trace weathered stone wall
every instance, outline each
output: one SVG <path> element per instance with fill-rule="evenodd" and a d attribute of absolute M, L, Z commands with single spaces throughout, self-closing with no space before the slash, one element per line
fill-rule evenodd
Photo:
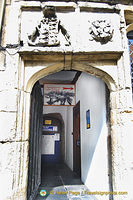
<path fill-rule="evenodd" d="M 73 0 L 57 0 L 59 1 L 55 0 L 46 0 L 49 1 L 54 1 L 59 2 L 57 1 L 68 2 L 81 2 L 79 1 L 88 2 L 92 2 L 103 3 L 107 3 L 112 5 L 113 4 L 121 4 L 130 5 L 131 4 L 132 6 L 132 0 L 75 0 L 77 1 Z M 32 0 L 35 1 L 37 0 Z M 42 1 L 43 3 L 43 0 Z"/>
<path fill-rule="evenodd" d="M 27 186 L 28 158 L 30 105 L 30 95 L 33 86 L 37 80 L 49 74 L 62 70 L 69 70 L 73 69 L 87 72 L 99 77 L 105 81 L 110 90 L 111 127 L 112 151 L 112 155 L 113 187 L 114 191 L 127 191 L 130 195 L 120 195 L 114 196 L 114 200 L 132 200 L 133 195 L 130 192 L 130 187 L 133 183 L 129 181 L 129 175 L 131 178 L 132 157 L 133 157 L 131 149 L 133 139 L 132 136 L 132 97 L 130 75 L 130 70 L 128 50 L 128 45 L 126 35 L 126 25 L 133 23 L 132 19 L 129 17 L 133 15 L 133 5 L 124 6 L 123 4 L 111 5 L 107 3 L 81 2 L 42 2 L 42 4 L 38 1 L 8 1 L 6 3 L 1 45 L 4 47 L 0 53 L 0 125 L 0 181 L 0 199 L 5 200 L 22 200 L 26 199 Z M 32 30 L 38 25 L 43 17 L 41 8 L 46 5 L 50 5 L 55 6 L 56 10 L 57 19 L 61 21 L 70 37 L 70 44 L 66 38 L 67 35 L 60 31 L 58 34 L 60 43 L 60 46 L 47 46 L 41 47 L 36 45 L 28 46 L 28 34 L 32 34 Z M 97 27 L 103 26 L 108 29 L 107 32 L 103 31 L 103 36 L 98 33 L 98 29 L 93 26 L 93 22 L 101 24 Z M 23 41 L 23 47 L 20 46 L 20 41 Z"/>

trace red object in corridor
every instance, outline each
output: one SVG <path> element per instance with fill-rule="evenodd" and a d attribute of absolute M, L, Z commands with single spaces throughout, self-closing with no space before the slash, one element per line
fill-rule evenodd
<path fill-rule="evenodd" d="M 63 87 L 63 90 L 67 90 L 68 89 L 73 90 L 75 88 L 70 87 L 72 88 L 67 88 Z"/>

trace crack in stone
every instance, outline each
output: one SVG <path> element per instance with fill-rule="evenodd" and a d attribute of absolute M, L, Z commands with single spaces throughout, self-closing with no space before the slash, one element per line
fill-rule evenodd
<path fill-rule="evenodd" d="M 123 111 L 119 112 L 121 113 L 132 113 L 133 111 L 131 110 L 125 110 Z"/>
<path fill-rule="evenodd" d="M 6 141 L 0 141 L 0 145 L 1 144 L 14 143 L 21 143 L 28 142 L 28 140 L 13 141 L 8 140 Z"/>
<path fill-rule="evenodd" d="M 0 112 L 13 113 L 17 113 L 17 111 L 12 111 L 0 110 Z"/>

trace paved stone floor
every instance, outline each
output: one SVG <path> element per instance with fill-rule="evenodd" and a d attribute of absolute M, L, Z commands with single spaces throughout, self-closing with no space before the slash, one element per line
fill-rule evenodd
<path fill-rule="evenodd" d="M 81 181 L 79 176 L 75 173 L 70 170 L 65 164 L 55 164 L 51 166 L 43 166 L 42 171 L 42 182 L 39 188 L 37 198 L 36 196 L 36 200 L 94 200 L 97 199 L 93 196 L 92 196 L 85 194 L 88 189 Z M 47 194 L 46 196 L 41 196 L 40 193 L 41 190 L 46 190 Z"/>

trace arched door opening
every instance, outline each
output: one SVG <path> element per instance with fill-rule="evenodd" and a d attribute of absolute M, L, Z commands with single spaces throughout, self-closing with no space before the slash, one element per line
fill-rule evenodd
<path fill-rule="evenodd" d="M 45 164 L 47 164 L 60 163 L 64 161 L 64 153 L 65 155 L 64 149 L 65 145 L 64 130 L 64 123 L 62 117 L 60 113 L 51 113 L 49 114 L 44 114 L 43 116 L 42 141 L 42 159 Z M 56 151 L 55 153 L 53 152 Z"/>
<path fill-rule="evenodd" d="M 110 191 L 111 180 L 108 175 L 109 163 L 111 156 L 109 151 L 110 147 L 110 142 L 108 142 L 109 135 L 108 120 L 106 116 L 108 113 L 106 106 L 108 107 L 105 83 L 100 79 L 86 73 L 77 71 L 61 71 L 40 79 L 39 82 L 43 96 L 43 113 L 41 141 L 42 170 L 39 171 L 42 184 L 38 190 L 46 190 L 47 194 L 43 199 L 47 199 L 50 195 L 56 195 L 55 197 L 59 199 L 68 199 L 71 197 L 77 197 L 78 194 L 81 198 L 81 191 L 83 191 L 82 196 L 88 198 L 95 199 L 94 195 L 88 197 L 88 195 L 85 191 Z M 60 83 L 66 91 L 57 96 L 57 92 L 50 98 L 43 89 L 44 85 L 49 87 L 50 84 L 58 87 Z M 66 92 L 70 90 L 69 94 L 72 93 L 71 90 L 70 84 L 74 85 L 75 89 L 75 101 L 73 106 L 71 95 L 66 97 Z M 40 198 L 40 193 L 37 196 L 33 195 L 36 200 Z M 43 182 L 44 173 L 47 176 Z M 64 171 L 64 169 L 62 164 L 65 164 L 66 168 Z M 68 178 L 67 174 L 71 175 L 71 179 Z M 29 190 L 33 193 L 34 187 Z M 76 137 L 77 131 L 79 131 L 78 137 Z M 56 173 L 58 171 L 59 180 Z M 29 173 L 29 181 L 30 179 L 31 173 Z M 49 105 L 46 105 L 45 99 Z M 57 181 L 54 185 L 54 182 L 57 178 Z M 57 105 L 53 104 L 57 101 Z M 30 136 L 32 133 L 30 128 L 30 130 Z M 39 187 L 39 183 L 35 188 Z M 74 193 L 75 189 L 78 193 Z M 30 194 L 27 198 L 30 199 Z M 75 131 L 75 124 L 77 125 Z M 35 192 L 37 195 L 37 188 Z M 52 172 L 52 178 L 50 175 Z M 64 98 L 64 93 L 65 95 L 65 101 Z M 32 110 L 32 103 L 31 108 Z M 37 154 L 36 159 L 37 161 Z"/>

